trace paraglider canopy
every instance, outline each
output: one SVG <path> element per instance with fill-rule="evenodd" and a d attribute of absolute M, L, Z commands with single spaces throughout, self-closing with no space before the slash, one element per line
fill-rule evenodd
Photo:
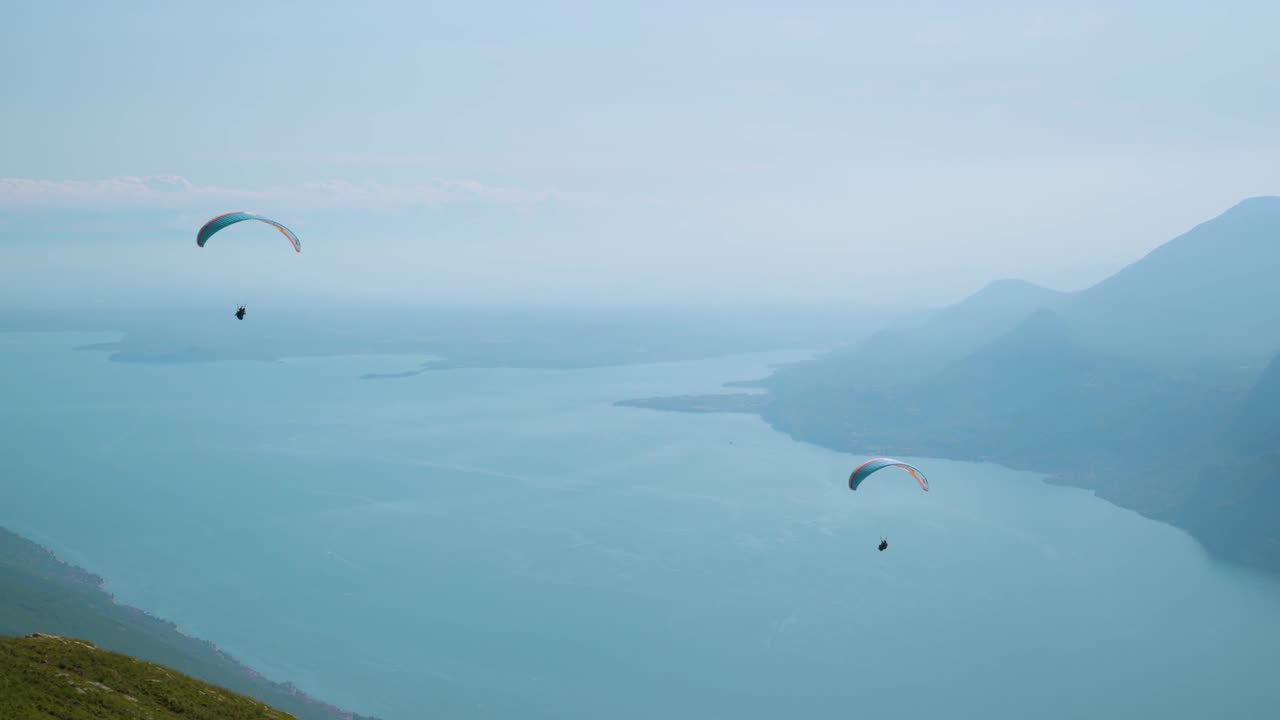
<path fill-rule="evenodd" d="M 201 227 L 197 234 L 197 245 L 202 248 L 214 234 L 231 225 L 248 220 L 254 220 L 272 225 L 289 240 L 295 251 L 300 253 L 300 242 L 296 235 L 288 228 L 279 222 L 255 213 L 244 211 L 236 211 L 214 217 Z"/>
<path fill-rule="evenodd" d="M 889 458 L 880 457 L 871 459 L 856 468 L 849 477 L 849 489 L 856 491 L 861 483 L 872 474 L 886 467 L 899 467 L 907 471 L 917 482 L 924 491 L 929 491 L 928 483 L 922 471 L 907 463 Z"/>

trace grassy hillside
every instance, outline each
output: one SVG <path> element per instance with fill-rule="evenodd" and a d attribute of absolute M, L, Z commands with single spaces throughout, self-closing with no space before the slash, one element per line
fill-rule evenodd
<path fill-rule="evenodd" d="M 294 717 L 257 701 L 182 675 L 165 667 L 104 650 L 82 640 L 42 635 L 22 638 L 0 638 L 0 716 L 6 720 L 132 720 L 145 717 L 154 720 L 282 720 Z"/>
<path fill-rule="evenodd" d="M 357 716 L 308 697 L 290 685 L 272 682 L 235 661 L 211 644 L 182 634 L 176 626 L 130 607 L 117 604 L 112 597 L 101 589 L 102 578 L 61 562 L 47 550 L 0 527 L 0 636 L 22 636 L 39 633 L 83 638 L 103 648 L 161 664 L 200 679 L 251 697 L 306 720 L 360 720 Z M 8 720 L 10 716 L 0 712 L 0 718 Z"/>

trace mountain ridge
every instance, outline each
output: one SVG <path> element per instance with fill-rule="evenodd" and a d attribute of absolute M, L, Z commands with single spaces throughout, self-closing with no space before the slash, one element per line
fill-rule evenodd
<path fill-rule="evenodd" d="M 1063 294 L 1026 283 L 998 282 L 914 326 L 888 329 L 859 344 L 784 369 L 758 383 L 768 395 L 746 403 L 732 395 L 701 397 L 699 410 L 755 411 L 775 428 L 796 439 L 855 454 L 897 454 L 990 462 L 1046 474 L 1055 482 L 1090 489 L 1104 499 L 1190 531 L 1219 558 L 1280 572 L 1280 537 L 1270 529 L 1280 508 L 1280 431 L 1280 379 L 1280 281 L 1280 196 L 1250 198 L 1159 246 L 1139 260 L 1087 289 Z M 665 410 L 684 410 L 680 398 L 656 398 L 623 404 Z M 932 350 L 939 355 L 920 363 L 908 355 Z M 1233 499 L 1224 506 L 1217 487 L 1231 487 Z M 1223 448 L 1239 448 L 1241 455 L 1222 458 Z M 972 323 L 946 322 L 960 316 Z"/>
<path fill-rule="evenodd" d="M 861 389 L 890 387 L 920 380 L 942 369 L 948 361 L 958 359 L 1015 326 L 1029 313 L 1043 307 L 1053 307 L 1065 299 L 1067 294 L 1018 279 L 1008 278 L 994 281 L 955 304 L 926 315 L 913 324 L 879 330 L 861 341 L 825 354 L 810 363 L 790 366 L 759 382 L 763 387 L 776 387 L 788 384 L 811 385 L 819 378 L 825 383 L 839 382 L 851 362 L 861 376 L 853 385 Z"/>

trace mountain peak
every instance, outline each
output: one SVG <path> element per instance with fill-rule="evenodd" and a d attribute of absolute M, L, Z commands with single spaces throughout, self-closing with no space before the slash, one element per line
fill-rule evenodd
<path fill-rule="evenodd" d="M 1280 196 L 1263 195 L 1261 196 L 1255 196 L 1242 200 L 1223 213 L 1223 215 L 1239 211 L 1253 211 L 1262 209 L 1269 210 L 1280 210 Z"/>
<path fill-rule="evenodd" d="M 1052 292 L 1051 290 L 1019 278 L 1004 278 L 989 282 L 978 294 L 997 292 L 1015 292 L 1019 291 L 1032 292 Z"/>
<path fill-rule="evenodd" d="M 1052 307 L 1065 297 L 1063 293 L 1022 280 L 1009 278 L 994 281 L 959 302 L 942 310 L 935 317 L 932 324 L 953 327 L 960 325 L 995 326 L 1011 327 L 1032 311 L 1044 307 Z"/>
<path fill-rule="evenodd" d="M 952 308 L 961 308 L 992 305 L 1000 305 L 1030 301 L 1047 301 L 1062 294 L 1059 292 L 1024 280 L 1013 278 L 1006 278 L 990 282 L 982 288 L 959 302 Z"/>

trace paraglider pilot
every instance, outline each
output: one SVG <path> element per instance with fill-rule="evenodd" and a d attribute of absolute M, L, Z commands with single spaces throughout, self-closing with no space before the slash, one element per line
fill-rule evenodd
<path fill-rule="evenodd" d="M 243 305 L 239 305 L 237 311 L 234 313 L 238 320 L 243 320 L 246 313 L 245 306 Z"/>
<path fill-rule="evenodd" d="M 888 545 L 886 537 L 885 539 L 883 536 L 878 546 L 878 550 L 882 552 L 887 549 Z"/>

